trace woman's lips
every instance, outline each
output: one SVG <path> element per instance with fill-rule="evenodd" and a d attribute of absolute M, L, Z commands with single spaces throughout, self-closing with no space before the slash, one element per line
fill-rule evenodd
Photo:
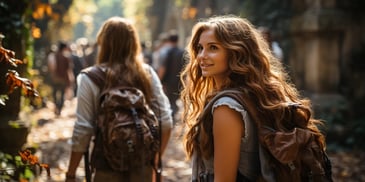
<path fill-rule="evenodd" d="M 214 64 L 207 64 L 203 63 L 205 64 L 200 64 L 201 69 L 205 69 L 212 66 Z"/>

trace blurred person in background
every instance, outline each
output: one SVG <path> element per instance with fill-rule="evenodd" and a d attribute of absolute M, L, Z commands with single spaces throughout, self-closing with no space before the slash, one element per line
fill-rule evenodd
<path fill-rule="evenodd" d="M 177 114 L 179 108 L 178 107 L 177 102 L 179 98 L 179 93 L 181 85 L 180 82 L 180 73 L 182 68 L 184 64 L 184 50 L 178 46 L 179 38 L 178 34 L 176 30 L 170 30 L 169 32 L 167 44 L 168 44 L 165 55 L 161 56 L 162 60 L 161 59 L 160 65 L 157 71 L 159 78 L 160 78 L 164 88 L 164 90 L 170 101 L 172 110 L 173 110 L 174 121 L 176 124 L 176 118 L 180 118 L 178 116 L 174 116 Z"/>
<path fill-rule="evenodd" d="M 73 67 L 73 63 L 71 59 L 71 51 L 68 44 L 66 42 L 60 41 L 58 45 L 58 49 L 56 53 L 54 55 L 54 60 L 50 56 L 49 61 L 49 72 L 51 76 L 52 88 L 52 93 L 53 101 L 55 105 L 55 109 L 54 112 L 57 117 L 61 114 L 65 99 L 65 95 L 67 90 L 71 87 L 74 81 Z"/>

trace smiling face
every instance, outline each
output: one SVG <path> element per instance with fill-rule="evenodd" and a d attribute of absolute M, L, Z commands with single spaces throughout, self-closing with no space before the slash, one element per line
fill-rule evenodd
<path fill-rule="evenodd" d="M 228 57 L 228 52 L 216 38 L 214 30 L 210 28 L 203 31 L 200 36 L 198 46 L 197 60 L 201 69 L 203 77 L 213 77 L 216 84 L 220 85 L 226 78 L 229 74 Z"/>

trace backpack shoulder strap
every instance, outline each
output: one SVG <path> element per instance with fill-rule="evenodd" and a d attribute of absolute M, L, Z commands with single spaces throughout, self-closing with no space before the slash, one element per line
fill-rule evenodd
<path fill-rule="evenodd" d="M 93 66 L 86 68 L 81 71 L 81 73 L 83 73 L 87 75 L 101 90 L 104 88 L 105 83 L 105 79 L 106 75 L 104 71 L 102 70 L 100 66 Z"/>

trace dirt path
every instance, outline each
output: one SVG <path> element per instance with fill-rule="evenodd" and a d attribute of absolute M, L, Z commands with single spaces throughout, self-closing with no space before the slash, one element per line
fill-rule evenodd
<path fill-rule="evenodd" d="M 43 108 L 32 113 L 31 119 L 38 122 L 38 126 L 32 128 L 29 136 L 28 137 L 28 145 L 38 147 L 37 154 L 35 155 L 39 156 L 41 163 L 49 164 L 51 168 L 51 177 L 48 179 L 45 173 L 41 174 L 38 181 L 41 182 L 49 181 L 56 182 L 60 182 L 65 180 L 64 175 L 67 170 L 70 153 L 70 146 L 68 142 L 72 134 L 72 130 L 75 120 L 75 109 L 76 99 L 66 102 L 64 109 L 59 117 L 55 117 L 52 104 L 48 104 L 48 108 Z M 163 177 L 165 182 L 189 181 L 190 173 L 190 168 L 189 163 L 185 161 L 185 155 L 182 148 L 181 139 L 179 135 L 179 126 L 174 128 L 171 139 L 167 147 L 167 149 L 163 157 Z M 81 162 L 77 171 L 77 176 L 79 177 L 79 181 L 83 181 L 84 173 L 84 164 Z"/>

